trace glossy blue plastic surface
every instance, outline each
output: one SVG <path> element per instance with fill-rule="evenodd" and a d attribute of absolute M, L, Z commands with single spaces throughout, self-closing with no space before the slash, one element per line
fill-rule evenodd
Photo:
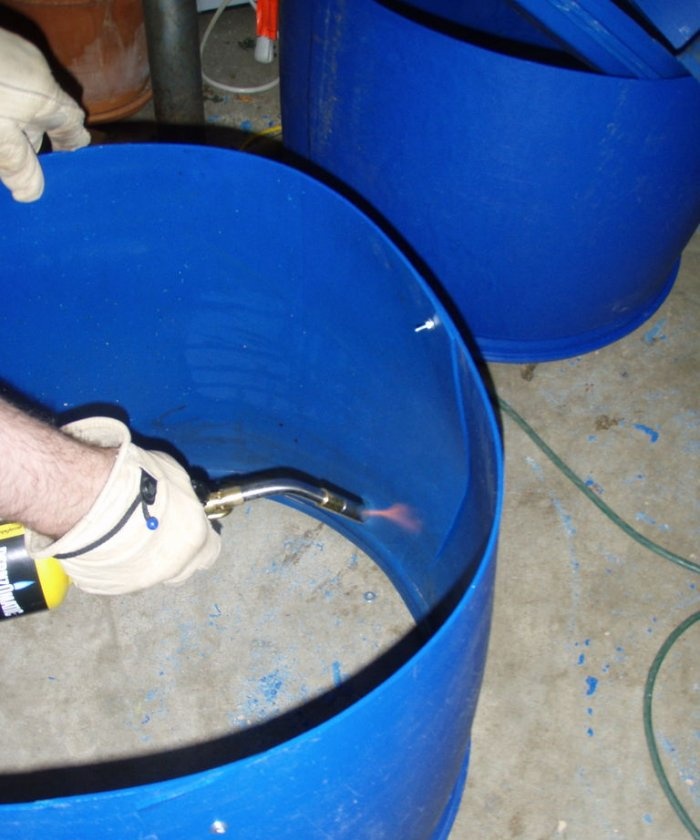
<path fill-rule="evenodd" d="M 672 78 L 686 75 L 686 71 L 662 43 L 653 37 L 626 12 L 607 0 L 568 0 L 564 3 L 559 0 L 511 0 L 539 23 L 568 49 L 593 69 L 612 75 L 647 79 Z"/>
<path fill-rule="evenodd" d="M 416 508 L 424 527 L 416 535 L 380 518 L 361 524 L 324 516 L 384 567 L 416 616 L 419 629 L 356 678 L 297 713 L 237 735 L 145 760 L 1 779 L 0 826 L 6 835 L 32 839 L 190 840 L 208 836 L 216 819 L 238 840 L 296 840 L 377 838 L 415 840 L 446 838 L 464 782 L 473 715 L 480 687 L 489 632 L 502 478 L 499 436 L 481 383 L 457 330 L 426 285 L 392 243 L 351 204 L 296 170 L 236 152 L 180 146 L 112 146 L 44 157 L 47 191 L 37 204 L 21 205 L 0 193 L 2 377 L 9 386 L 59 413 L 95 403 L 102 410 L 124 412 L 136 434 L 171 442 L 188 460 L 214 476 L 283 466 L 303 470 L 363 496 L 372 508 L 403 502 Z M 437 326 L 416 332 L 431 317 Z"/>
<path fill-rule="evenodd" d="M 700 4 L 695 0 L 648 0 L 628 0 L 631 6 L 635 7 L 657 31 L 661 33 L 676 49 L 681 49 L 700 33 Z"/>
<path fill-rule="evenodd" d="M 408 0 L 404 5 L 455 23 L 470 30 L 473 35 L 506 40 L 512 44 L 520 43 L 555 51 L 560 46 L 541 25 L 524 14 L 522 9 L 513 0 L 491 0 L 487 3 L 482 0 Z"/>
<path fill-rule="evenodd" d="M 678 59 L 699 83 L 700 81 L 700 4 L 695 0 L 645 0 L 629 0 L 646 19 L 649 25 L 659 33 L 662 38 L 672 44 Z"/>
<path fill-rule="evenodd" d="M 389 228 L 460 313 L 481 353 L 490 360 L 541 361 L 588 352 L 621 337 L 649 317 L 671 289 L 681 251 L 700 221 L 700 86 L 690 77 L 654 81 L 613 78 L 538 62 L 474 44 L 463 31 L 403 4 L 356 0 L 351 7 L 340 0 L 287 0 L 281 10 L 282 100 L 285 144 L 350 189 Z"/>

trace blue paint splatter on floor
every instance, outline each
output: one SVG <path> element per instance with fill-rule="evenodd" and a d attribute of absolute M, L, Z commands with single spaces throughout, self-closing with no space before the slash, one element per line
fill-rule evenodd
<path fill-rule="evenodd" d="M 670 530 L 670 526 L 665 523 L 660 523 L 651 516 L 645 512 L 637 512 L 635 515 L 635 520 L 639 522 L 643 522 L 647 524 L 652 525 L 656 527 L 665 532 Z"/>
<path fill-rule="evenodd" d="M 279 671 L 275 670 L 270 673 L 262 677 L 259 681 L 260 687 L 264 698 L 269 702 L 275 701 L 283 685 L 283 681 Z"/>
<path fill-rule="evenodd" d="M 527 455 L 526 461 L 537 478 L 542 479 L 544 475 L 544 471 L 540 464 L 531 457 Z"/>
<path fill-rule="evenodd" d="M 591 696 L 596 693 L 598 684 L 598 679 L 592 676 L 588 676 L 586 679 L 587 688 L 586 695 Z"/>
<path fill-rule="evenodd" d="M 585 480 L 585 485 L 598 495 L 603 495 L 604 491 L 601 485 L 597 482 L 591 477 L 590 477 Z"/>
<path fill-rule="evenodd" d="M 651 345 L 659 341 L 664 341 L 668 338 L 663 331 L 667 321 L 667 318 L 662 318 L 652 326 L 644 335 L 643 339 L 646 344 Z"/>
<path fill-rule="evenodd" d="M 651 443 L 656 443 L 659 438 L 659 434 L 658 430 L 644 424 L 638 423 L 633 424 L 634 428 L 642 432 L 647 435 L 650 439 Z"/>
<path fill-rule="evenodd" d="M 559 516 L 561 522 L 568 537 L 573 537 L 578 532 L 573 522 L 572 516 L 565 510 L 561 502 L 557 499 L 553 497 L 552 501 Z"/>

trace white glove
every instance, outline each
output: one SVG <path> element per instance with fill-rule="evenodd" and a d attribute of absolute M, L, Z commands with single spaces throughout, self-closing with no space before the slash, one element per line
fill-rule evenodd
<path fill-rule="evenodd" d="M 10 190 L 17 201 L 28 202 L 38 199 L 43 192 L 44 178 L 36 154 L 39 150 L 45 133 L 49 135 L 53 150 L 74 150 L 90 143 L 90 135 L 84 127 L 84 113 L 74 100 L 58 86 L 42 53 L 33 45 L 16 35 L 0 29 L 0 178 Z"/>
<path fill-rule="evenodd" d="M 165 453 L 144 450 L 132 444 L 129 431 L 125 425 L 111 418 L 93 417 L 66 425 L 62 431 L 89 444 L 118 449 L 116 460 L 106 484 L 87 515 L 66 534 L 54 542 L 28 529 L 25 538 L 28 552 L 34 558 L 56 556 L 79 589 L 96 594 L 120 594 L 140 590 L 161 582 L 179 584 L 197 570 L 210 567 L 217 558 L 220 548 L 220 538 L 211 525 L 185 471 L 175 460 Z"/>

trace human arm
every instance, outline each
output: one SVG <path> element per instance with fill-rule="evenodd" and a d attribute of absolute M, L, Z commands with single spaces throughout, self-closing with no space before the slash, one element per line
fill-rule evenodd
<path fill-rule="evenodd" d="M 56 556 L 79 588 L 98 594 L 119 594 L 143 589 L 160 582 L 181 583 L 195 571 L 212 565 L 220 551 L 220 538 L 207 519 L 186 472 L 170 455 L 136 447 L 125 424 L 111 418 L 93 417 L 57 429 L 27 415 L 0 400 L 0 518 L 18 520 L 27 528 L 26 545 L 31 557 Z"/>
<path fill-rule="evenodd" d="M 92 447 L 64 433 L 7 402 L 0 399 L 0 519 L 20 522 L 29 528 L 54 539 L 63 536 L 87 513 L 105 484 L 115 461 L 117 450 L 113 448 Z"/>

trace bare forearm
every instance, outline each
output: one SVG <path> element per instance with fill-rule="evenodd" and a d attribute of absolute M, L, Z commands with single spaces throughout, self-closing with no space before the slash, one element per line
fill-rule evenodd
<path fill-rule="evenodd" d="M 64 534 L 85 515 L 104 486 L 114 462 L 115 451 L 86 445 L 0 400 L 0 519 L 20 522 L 38 532 L 56 538 Z"/>

